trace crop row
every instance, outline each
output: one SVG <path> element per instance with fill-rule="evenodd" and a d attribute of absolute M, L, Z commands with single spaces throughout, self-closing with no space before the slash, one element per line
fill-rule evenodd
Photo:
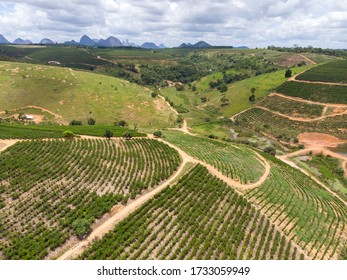
<path fill-rule="evenodd" d="M 186 134 L 167 131 L 165 134 L 166 140 L 176 145 L 192 156 L 197 158 L 215 167 L 225 175 L 231 178 L 238 180 L 242 183 L 249 183 L 257 181 L 262 176 L 265 171 L 264 166 L 259 161 L 253 151 L 243 146 L 235 146 L 230 144 L 195 136 L 191 136 Z"/>
<path fill-rule="evenodd" d="M 306 103 L 287 99 L 279 96 L 273 95 L 275 96 L 269 96 L 259 102 L 258 105 L 265 107 L 269 109 L 289 116 L 305 118 L 313 118 L 320 117 L 322 114 L 324 106 L 320 105 Z"/>
<path fill-rule="evenodd" d="M 174 173 L 180 162 L 179 155 L 175 150 L 164 144 L 157 141 L 145 139 L 134 139 L 130 141 L 119 140 L 115 141 L 89 139 L 85 140 L 65 141 L 59 140 L 20 142 L 10 148 L 0 155 L 0 213 L 0 250 L 6 259 L 35 259 L 43 257 L 63 243 L 69 237 L 76 233 L 73 227 L 74 222 L 83 220 L 89 225 L 96 219 L 100 217 L 118 203 L 125 203 L 130 199 L 134 199 L 146 190 L 155 187 Z M 47 232 L 51 231 L 61 235 L 59 239 L 47 236 Z M 23 243 L 27 238 L 32 238 L 32 243 Z M 34 247 L 43 249 L 38 253 Z"/>
<path fill-rule="evenodd" d="M 347 104 L 347 93 L 346 86 L 330 85 L 319 84 L 303 83 L 291 81 L 292 82 L 286 82 L 277 88 L 276 91 L 289 96 L 296 97 L 307 100 L 325 103 L 340 104 Z"/>
<path fill-rule="evenodd" d="M 263 129 L 265 125 L 274 131 L 279 132 L 292 133 L 296 136 L 298 134 L 303 131 L 310 132 L 318 132 L 330 134 L 334 135 L 338 137 L 346 139 L 347 138 L 347 134 L 345 130 L 346 124 L 346 116 L 342 115 L 326 118 L 322 120 L 309 122 L 295 121 L 289 119 L 285 117 L 280 116 L 260 108 L 253 108 L 249 110 L 236 117 L 236 120 L 242 125 L 253 128 L 259 128 Z"/>
<path fill-rule="evenodd" d="M 299 246 L 305 250 L 309 257 L 316 259 L 337 259 L 340 248 L 346 241 L 347 211 L 343 203 L 312 180 L 300 172 L 286 165 L 279 161 L 274 160 L 272 164 L 271 174 L 264 184 L 259 187 L 248 192 L 246 196 L 251 202 L 259 207 L 267 217 L 281 229 L 285 234 L 296 242 Z"/>
<path fill-rule="evenodd" d="M 302 80 L 315 81 L 324 82 L 347 83 L 347 60 L 338 60 L 340 61 L 336 61 L 329 63 L 320 65 L 307 71 L 303 73 L 297 77 L 298 80 Z"/>
<path fill-rule="evenodd" d="M 231 188 L 208 172 L 203 166 L 197 165 L 191 172 L 183 176 L 177 184 L 164 190 L 116 226 L 112 231 L 96 242 L 79 257 L 82 259 L 296 259 L 300 257 L 300 251 L 276 229 L 274 225 L 248 202 Z"/>
<path fill-rule="evenodd" d="M 95 136 L 103 137 L 106 130 L 110 130 L 113 134 L 113 137 L 120 137 L 129 129 L 110 125 L 81 125 L 83 126 L 75 125 L 66 126 L 54 125 L 30 125 L 26 126 L 22 125 L 0 125 L 0 139 L 31 139 L 54 138 L 61 138 L 64 131 L 69 130 L 75 134 Z M 132 136 L 136 137 L 145 136 L 145 134 L 135 131 L 130 130 Z"/>

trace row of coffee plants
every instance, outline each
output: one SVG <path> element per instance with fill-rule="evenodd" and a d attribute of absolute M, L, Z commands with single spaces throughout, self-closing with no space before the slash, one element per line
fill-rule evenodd
<path fill-rule="evenodd" d="M 237 116 L 236 120 L 240 125 L 255 129 L 261 129 L 259 130 L 269 129 L 275 135 L 282 133 L 291 134 L 291 136 L 296 136 L 303 131 L 308 132 L 319 132 L 333 135 L 337 137 L 347 139 L 347 132 L 345 131 L 346 123 L 346 115 L 340 115 L 326 118 L 321 120 L 309 122 L 298 121 L 294 121 L 287 118 L 259 108 L 253 108 Z"/>
<path fill-rule="evenodd" d="M 245 199 L 224 183 L 212 175 L 202 165 L 197 165 L 192 171 L 182 177 L 177 184 L 164 190 L 116 226 L 112 231 L 96 242 L 79 257 L 82 259 L 296 259 L 300 258 L 301 250 L 288 239 L 264 216 Z"/>
<path fill-rule="evenodd" d="M 323 82 L 346 83 L 347 83 L 347 60 L 339 60 L 329 63 L 320 65 L 307 71 L 303 73 L 296 78 L 299 80 L 303 80 Z"/>
<path fill-rule="evenodd" d="M 242 183 L 249 183 L 256 182 L 264 174 L 265 170 L 264 166 L 260 162 L 252 150 L 240 145 L 232 145 L 228 143 L 218 141 L 196 136 L 192 136 L 182 133 L 166 131 L 165 134 L 165 139 L 179 147 L 192 156 L 197 158 L 215 167 L 225 175 L 231 178 L 238 180 Z"/>
<path fill-rule="evenodd" d="M 63 243 L 68 238 L 74 235 L 81 237 L 88 233 L 91 224 L 118 203 L 126 204 L 129 199 L 135 199 L 147 189 L 151 189 L 168 178 L 177 170 L 180 160 L 178 153 L 165 144 L 154 140 L 144 139 L 120 140 L 114 141 L 90 139 L 86 140 L 57 140 L 21 142 L 11 147 L 0 155 L 0 222 L 0 251 L 5 259 L 41 259 Z M 25 241 L 31 238 L 31 242 Z"/>
<path fill-rule="evenodd" d="M 267 108 L 273 111 L 281 113 L 285 115 L 296 117 L 307 118 L 316 118 L 321 116 L 323 111 L 324 106 L 320 105 L 312 104 L 308 104 L 308 103 L 291 100 L 279 96 L 273 95 L 275 96 L 268 96 L 256 104 Z"/>
<path fill-rule="evenodd" d="M 261 209 L 264 214 L 284 232 L 287 236 L 295 241 L 307 254 L 310 258 L 317 259 L 337 259 L 342 245 L 346 243 L 347 210 L 345 206 L 341 201 L 319 185 L 299 171 L 275 159 L 272 162 L 271 174 L 264 184 L 259 187 L 247 192 L 246 197 L 254 204 Z"/>
<path fill-rule="evenodd" d="M 283 94 L 294 97 L 312 101 L 324 103 L 341 104 L 347 104 L 347 93 L 346 86 L 332 85 L 317 84 L 307 83 L 303 83 L 291 81 L 292 82 L 286 82 L 277 88 L 276 91 Z"/>

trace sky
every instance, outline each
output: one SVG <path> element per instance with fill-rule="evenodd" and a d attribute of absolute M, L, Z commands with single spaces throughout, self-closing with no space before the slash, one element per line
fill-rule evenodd
<path fill-rule="evenodd" d="M 85 34 L 93 38 L 105 38 L 112 36 L 140 45 L 145 42 L 163 43 L 169 47 L 177 46 L 184 42 L 194 43 L 203 40 L 213 45 L 236 46 L 245 45 L 251 47 L 266 47 L 270 45 L 290 47 L 294 45 L 330 48 L 347 48 L 347 0 L 217 0 L 62 0 L 10 0 L 0 0 L 0 33 L 10 41 L 20 38 L 38 42 L 43 38 L 49 38 L 59 43 L 72 39 L 79 41 L 80 37 Z"/>

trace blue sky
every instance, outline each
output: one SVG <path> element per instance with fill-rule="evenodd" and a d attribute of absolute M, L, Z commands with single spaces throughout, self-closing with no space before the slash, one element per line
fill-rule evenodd
<path fill-rule="evenodd" d="M 19 37 L 37 42 L 46 37 L 58 42 L 73 39 L 78 40 L 84 33 L 93 38 L 105 38 L 112 36 L 139 44 L 148 41 L 163 43 L 168 46 L 176 46 L 183 42 L 194 42 L 204 40 L 215 45 L 246 45 L 252 47 L 265 47 L 269 45 L 286 46 L 294 45 L 339 48 L 347 48 L 347 0 L 334 1 L 308 0 L 200 0 L 151 0 L 60 0 L 56 1 L 40 0 L 17 0 L 11 1 L 1 0 L 0 7 L 0 33 L 11 41 Z"/>

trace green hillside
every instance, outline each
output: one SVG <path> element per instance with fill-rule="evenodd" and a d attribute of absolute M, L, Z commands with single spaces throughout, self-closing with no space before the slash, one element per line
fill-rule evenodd
<path fill-rule="evenodd" d="M 168 107 L 162 99 L 152 99 L 149 90 L 123 80 L 106 76 L 93 74 L 87 72 L 75 71 L 65 68 L 7 62 L 0 62 L 0 81 L 2 89 L 0 95 L 0 111 L 11 110 L 28 106 L 37 106 L 42 107 L 58 115 L 61 115 L 65 123 L 74 119 L 79 120 L 85 123 L 88 117 L 92 117 L 96 119 L 97 124 L 111 124 L 115 121 L 123 119 L 127 121 L 129 125 L 136 124 L 139 126 L 152 127 L 172 126 L 175 119 L 174 113 Z"/>

